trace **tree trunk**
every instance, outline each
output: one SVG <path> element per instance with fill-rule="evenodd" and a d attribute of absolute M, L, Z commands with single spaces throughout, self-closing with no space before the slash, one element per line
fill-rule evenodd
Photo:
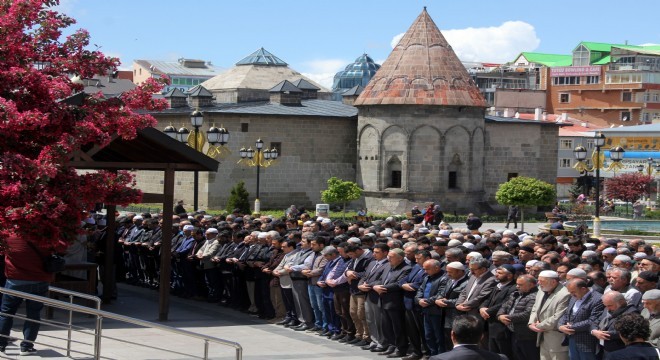
<path fill-rule="evenodd" d="M 521 205 L 520 209 L 521 219 L 521 231 L 525 232 L 524 231 L 524 209 Z"/>
<path fill-rule="evenodd" d="M 347 219 L 346 218 L 346 202 L 343 202 L 343 220 Z"/>

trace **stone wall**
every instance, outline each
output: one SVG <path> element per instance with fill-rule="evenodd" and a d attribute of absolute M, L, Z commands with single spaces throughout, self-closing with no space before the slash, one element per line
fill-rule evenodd
<path fill-rule="evenodd" d="M 225 207 L 232 187 L 243 179 L 252 203 L 256 195 L 256 167 L 248 167 L 237 163 L 240 159 L 239 151 L 241 147 L 254 147 L 257 139 L 261 138 L 264 142 L 264 148 L 271 148 L 279 143 L 280 157 L 271 167 L 260 167 L 260 197 L 262 209 L 284 209 L 292 204 L 309 208 L 320 201 L 320 192 L 327 187 L 326 180 L 333 176 L 348 180 L 355 181 L 356 151 L 356 118 L 310 117 L 299 116 L 293 117 L 266 115 L 247 115 L 206 112 L 202 131 L 206 132 L 211 125 L 224 126 L 230 133 L 228 148 L 232 153 L 225 158 L 220 158 L 219 172 L 212 174 L 200 173 L 199 194 L 200 208 L 220 209 Z M 192 209 L 193 197 L 193 172 L 177 172 L 175 182 L 175 199 L 182 199 Z M 162 176 L 152 172 L 140 171 L 137 176 L 138 187 L 146 191 L 162 192 Z M 171 123 L 177 128 L 184 124 L 190 129 L 188 113 L 179 115 L 155 115 L 159 122 L 157 128 L 162 129 Z M 247 132 L 242 132 L 243 124 L 247 124 Z"/>
<path fill-rule="evenodd" d="M 408 211 L 412 205 L 432 201 L 442 204 L 444 210 L 469 211 L 476 203 L 483 200 L 484 111 L 480 108 L 425 106 L 389 106 L 363 106 L 359 108 L 358 133 L 358 184 L 364 188 L 366 205 L 370 211 L 401 213 Z M 456 186 L 449 188 L 449 172 L 456 173 Z M 395 177 L 397 171 L 401 172 L 400 187 Z"/>
<path fill-rule="evenodd" d="M 557 174 L 558 126 L 531 122 L 526 124 L 514 123 L 487 123 L 486 127 L 484 191 L 486 200 L 496 205 L 495 194 L 500 184 L 505 182 L 514 174 L 531 177 L 553 184 L 555 183 Z"/>

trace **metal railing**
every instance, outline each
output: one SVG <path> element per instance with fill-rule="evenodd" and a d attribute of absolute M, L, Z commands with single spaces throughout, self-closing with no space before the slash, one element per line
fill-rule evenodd
<path fill-rule="evenodd" d="M 74 304 L 73 302 L 75 298 L 85 299 L 87 300 L 94 301 L 96 310 L 101 311 L 101 300 L 99 297 L 83 293 L 71 291 L 69 290 L 51 286 L 49 286 L 49 293 L 54 293 L 68 296 L 69 300 L 69 304 Z M 71 308 L 68 313 L 67 346 L 67 357 L 71 357 L 71 346 L 73 327 L 73 311 Z M 94 347 L 94 353 L 100 353 L 100 343 L 99 339 L 95 336 Z M 96 328 L 99 328 L 100 324 L 100 319 L 98 316 L 96 320 L 97 321 Z"/>
<path fill-rule="evenodd" d="M 69 311 L 69 322 L 63 325 L 49 321 L 37 321 L 23 316 L 0 313 L 4 316 L 8 316 L 21 319 L 25 321 L 32 321 L 45 325 L 67 330 L 67 357 L 70 357 L 72 338 L 72 332 L 76 332 L 94 336 L 94 359 L 101 360 L 101 341 L 104 337 L 115 341 L 120 339 L 104 336 L 102 325 L 105 318 L 125 323 L 159 330 L 204 341 L 204 355 L 201 359 L 208 359 L 209 347 L 210 343 L 231 347 L 235 349 L 235 356 L 236 360 L 242 360 L 242 346 L 238 343 L 177 328 L 104 311 L 100 309 L 100 298 L 93 296 L 58 288 L 52 288 L 48 290 L 69 296 L 70 302 L 66 302 L 45 297 L 0 287 L 0 293 L 10 295 L 24 299 L 40 302 L 49 307 Z M 73 312 L 90 315 L 96 317 L 94 333 L 90 333 L 87 328 L 78 327 L 73 325 Z M 97 309 L 74 304 L 72 299 L 75 297 L 91 300 L 97 302 Z M 141 343 L 121 340 L 124 344 L 131 344 L 158 350 L 162 349 Z M 189 356 L 191 354 L 177 353 L 181 355 Z"/>

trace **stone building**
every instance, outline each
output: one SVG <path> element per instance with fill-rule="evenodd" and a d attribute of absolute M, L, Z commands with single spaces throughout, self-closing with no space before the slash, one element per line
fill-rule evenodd
<path fill-rule="evenodd" d="M 199 208 L 224 208 L 232 187 L 240 181 L 244 181 L 252 202 L 256 194 L 256 168 L 238 164 L 240 147 L 254 147 L 257 139 L 264 140 L 264 149 L 277 148 L 280 158 L 270 167 L 260 169 L 260 200 L 264 209 L 283 209 L 292 204 L 310 207 L 319 202 L 321 190 L 325 189 L 327 179 L 333 176 L 348 179 L 355 179 L 355 162 L 357 109 L 338 101 L 323 100 L 318 97 L 329 97 L 330 91 L 319 86 L 287 66 L 284 62 L 262 48 L 237 63 L 236 67 L 191 89 L 186 93 L 173 89 L 163 96 L 170 102 L 170 108 L 154 114 L 158 121 L 157 127 L 162 131 L 166 126 L 187 127 L 191 132 L 190 113 L 197 108 L 204 114 L 204 124 L 200 130 L 205 133 L 212 126 L 225 128 L 231 133 L 227 147 L 232 153 L 219 159 L 221 164 L 216 174 L 199 173 Z M 175 195 L 187 204 L 193 204 L 193 174 L 177 172 Z M 147 171 L 139 171 L 137 177 L 138 187 L 145 191 L 162 190 L 161 176 Z M 208 151 L 208 145 L 204 145 L 204 151 Z"/>
<path fill-rule="evenodd" d="M 441 204 L 445 212 L 492 212 L 498 186 L 513 176 L 529 176 L 553 183 L 557 174 L 558 125 L 554 123 L 484 115 L 486 103 L 467 71 L 424 9 L 385 62 L 363 89 L 360 84 L 345 92 L 344 102 L 325 100 L 331 93 L 288 67 L 285 62 L 262 49 L 240 61 L 237 66 L 186 93 L 174 92 L 165 95 L 173 107 L 155 115 L 161 129 L 170 124 L 177 126 L 189 124 L 189 115 L 197 106 L 204 114 L 204 132 L 212 125 L 226 128 L 231 134 L 228 147 L 233 154 L 221 160 L 220 170 L 214 174 L 200 174 L 200 208 L 224 208 L 231 187 L 240 180 L 244 181 L 253 201 L 256 185 L 256 169 L 237 165 L 239 148 L 252 146 L 261 137 L 266 147 L 278 149 L 280 157 L 276 165 L 261 170 L 260 198 L 263 209 L 284 208 L 292 204 L 309 207 L 320 201 L 320 191 L 326 188 L 326 179 L 334 176 L 347 180 L 355 180 L 364 190 L 366 206 L 371 212 L 405 213 L 413 205 L 433 201 Z M 192 175 L 177 174 L 176 196 L 192 204 Z M 148 172 L 138 174 L 138 187 L 150 191 L 149 187 L 161 187 Z"/>
<path fill-rule="evenodd" d="M 513 176 L 523 175 L 536 177 L 552 183 L 556 176 L 557 126 L 549 123 L 496 117 L 485 117 L 485 101 L 472 79 L 425 9 L 424 9 L 355 102 L 359 112 L 358 127 L 357 181 L 365 189 L 366 207 L 375 212 L 406 212 L 411 205 L 432 201 L 440 203 L 445 211 L 490 211 L 498 185 Z"/>

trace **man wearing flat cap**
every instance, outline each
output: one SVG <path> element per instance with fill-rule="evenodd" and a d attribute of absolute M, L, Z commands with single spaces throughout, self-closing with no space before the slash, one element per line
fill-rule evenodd
<path fill-rule="evenodd" d="M 570 294 L 566 288 L 559 282 L 559 276 L 557 272 L 550 270 L 544 270 L 539 273 L 538 281 L 541 292 L 538 293 L 528 324 L 530 329 L 537 333 L 537 345 L 540 349 L 540 360 L 568 360 L 568 347 L 563 344 L 564 334 L 558 331 L 558 324 L 559 320 L 566 310 L 570 298 Z"/>

